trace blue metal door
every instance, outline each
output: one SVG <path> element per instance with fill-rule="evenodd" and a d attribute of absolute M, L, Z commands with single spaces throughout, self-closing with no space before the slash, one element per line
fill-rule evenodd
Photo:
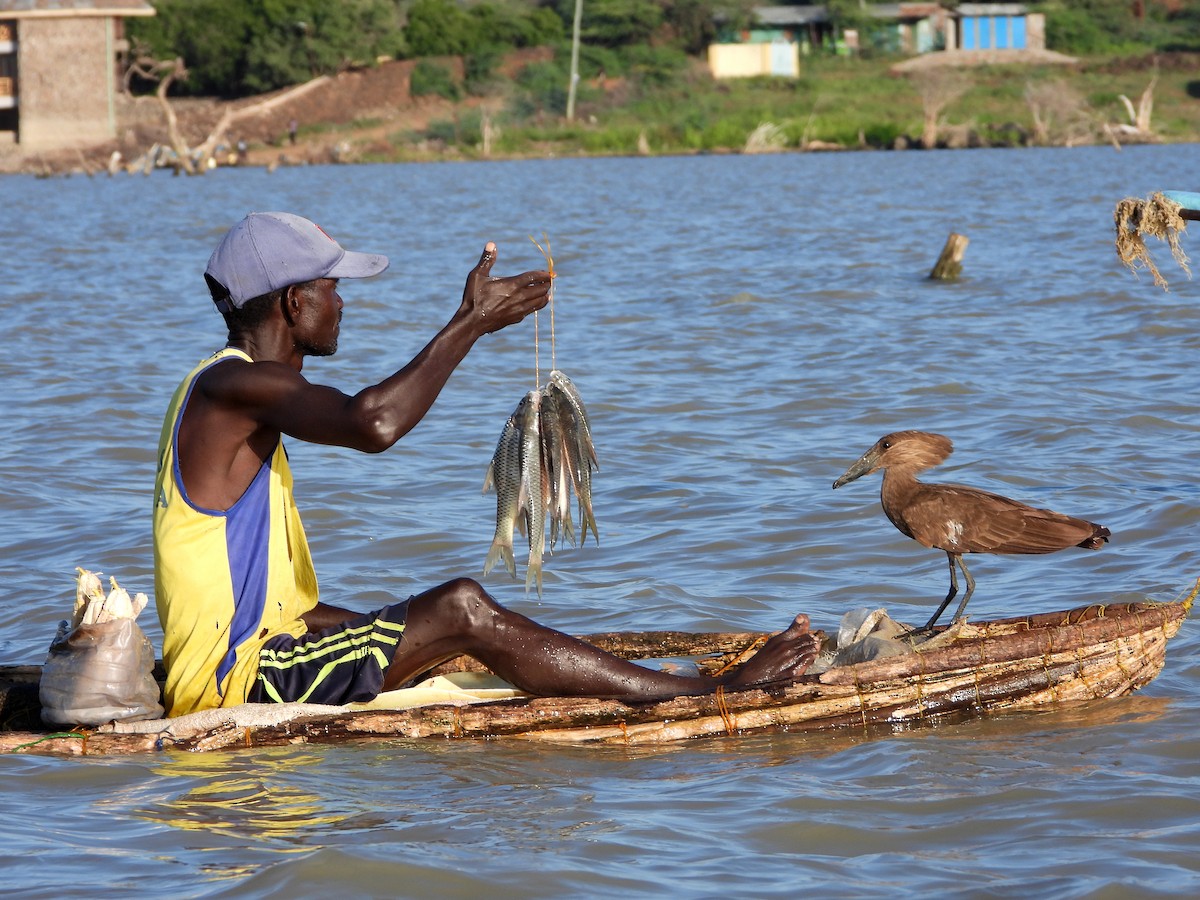
<path fill-rule="evenodd" d="M 961 48 L 964 50 L 974 50 L 979 48 L 978 39 L 978 18 L 973 16 L 964 16 L 961 21 Z"/>

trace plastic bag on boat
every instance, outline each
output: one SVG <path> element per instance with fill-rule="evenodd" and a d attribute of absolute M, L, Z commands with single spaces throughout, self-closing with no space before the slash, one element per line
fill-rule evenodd
<path fill-rule="evenodd" d="M 144 593 L 131 597 L 112 580 L 112 591 L 106 596 L 95 574 L 81 569 L 73 619 L 61 621 L 43 668 L 39 690 L 43 721 L 53 726 L 98 725 L 111 721 L 159 718 L 163 712 L 160 689 L 154 677 L 155 654 L 153 646 L 134 619 L 147 603 Z"/>
<path fill-rule="evenodd" d="M 808 672 L 817 673 L 830 669 L 913 652 L 912 646 L 900 638 L 912 629 L 893 620 L 884 608 L 856 608 L 845 613 L 840 622 L 836 641 L 826 645 Z"/>

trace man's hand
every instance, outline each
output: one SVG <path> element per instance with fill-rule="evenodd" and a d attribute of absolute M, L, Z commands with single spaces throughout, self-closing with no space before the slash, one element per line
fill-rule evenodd
<path fill-rule="evenodd" d="M 553 276 L 544 271 L 530 271 L 516 276 L 494 277 L 490 274 L 497 257 L 496 244 L 488 242 L 477 265 L 468 275 L 459 314 L 471 322 L 480 334 L 491 333 L 518 322 L 547 304 Z"/>

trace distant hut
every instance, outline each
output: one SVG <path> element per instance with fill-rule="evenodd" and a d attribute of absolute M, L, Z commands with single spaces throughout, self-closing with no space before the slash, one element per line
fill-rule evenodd
<path fill-rule="evenodd" d="M 120 84 L 118 58 L 127 48 L 123 27 L 126 16 L 153 16 L 156 10 L 145 0 L 0 0 L 0 152 L 14 147 L 20 152 L 84 149 L 108 142 L 117 136 L 116 93 Z"/>

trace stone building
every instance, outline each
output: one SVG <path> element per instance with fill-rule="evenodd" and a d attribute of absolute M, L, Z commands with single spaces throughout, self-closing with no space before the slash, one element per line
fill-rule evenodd
<path fill-rule="evenodd" d="M 115 96 L 120 87 L 118 55 L 127 48 L 124 33 L 124 17 L 154 15 L 154 8 L 144 0 L 0 0 L 0 150 L 37 151 L 84 149 L 116 138 Z"/>

